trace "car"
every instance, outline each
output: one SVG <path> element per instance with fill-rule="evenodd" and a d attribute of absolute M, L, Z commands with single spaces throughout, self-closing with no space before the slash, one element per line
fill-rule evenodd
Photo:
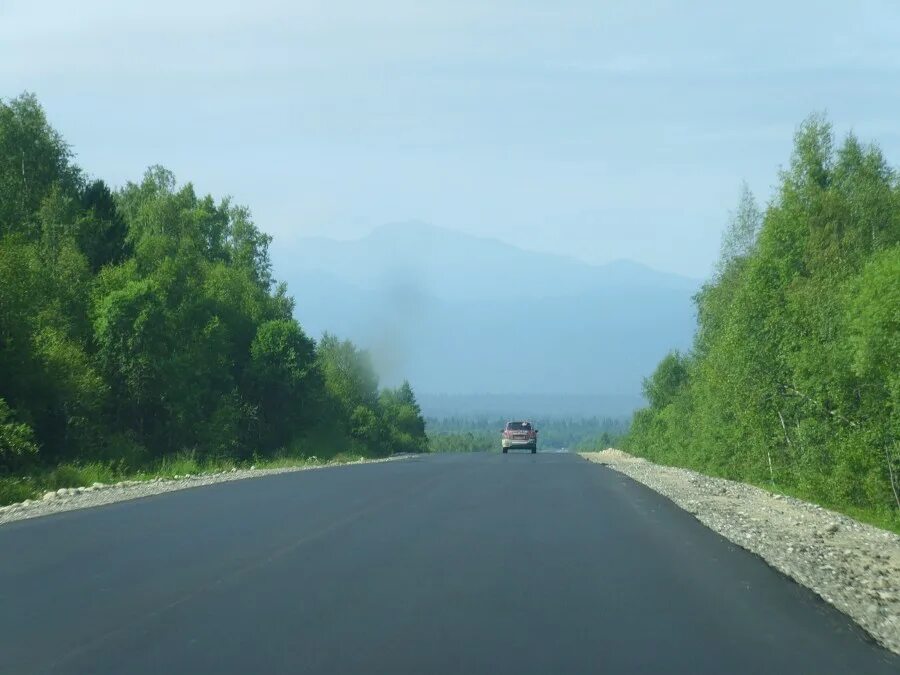
<path fill-rule="evenodd" d="M 529 449 L 533 455 L 537 452 L 537 438 L 538 430 L 528 421 L 508 421 L 502 431 L 501 444 L 502 453 L 506 454 L 510 448 L 517 449 L 515 448 Z"/>

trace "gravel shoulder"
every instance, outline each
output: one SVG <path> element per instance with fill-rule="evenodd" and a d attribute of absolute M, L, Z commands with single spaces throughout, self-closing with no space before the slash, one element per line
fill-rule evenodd
<path fill-rule="evenodd" d="M 349 462 L 303 465 L 294 467 L 263 469 L 234 469 L 223 472 L 182 476 L 171 479 L 161 478 L 139 481 L 124 481 L 113 484 L 96 483 L 91 486 L 64 488 L 44 494 L 43 498 L 0 507 L 0 525 L 11 522 L 34 518 L 72 510 L 88 508 L 175 491 L 219 483 L 301 471 L 315 470 L 360 464 L 377 463 L 407 459 L 411 455 L 396 455 L 391 457 L 376 459 L 367 459 Z"/>
<path fill-rule="evenodd" d="M 702 523 L 734 543 L 760 556 L 771 566 L 813 591 L 855 621 L 881 644 L 900 655 L 900 536 L 806 502 L 741 483 L 708 476 L 686 469 L 658 465 L 615 449 L 581 454 L 585 459 L 605 465 L 653 489 L 696 517 Z"/>

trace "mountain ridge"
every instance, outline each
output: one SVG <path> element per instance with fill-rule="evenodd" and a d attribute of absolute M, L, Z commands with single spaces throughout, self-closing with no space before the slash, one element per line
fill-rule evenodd
<path fill-rule="evenodd" d="M 353 241 L 306 237 L 273 251 L 276 278 L 284 279 L 297 302 L 295 314 L 307 332 L 317 338 L 325 328 L 370 350 L 382 379 L 389 385 L 405 378 L 422 394 L 470 395 L 501 391 L 519 394 L 553 391 L 579 396 L 617 395 L 630 402 L 640 395 L 640 382 L 671 347 L 688 348 L 694 329 L 693 297 L 701 281 L 659 271 L 626 259 L 597 266 L 560 255 L 531 251 L 497 240 L 415 223 L 389 224 Z"/>
<path fill-rule="evenodd" d="M 566 295 L 603 287 L 641 286 L 693 289 L 699 288 L 700 280 L 658 270 L 633 260 L 619 259 L 602 264 L 593 264 L 565 255 L 536 251 L 493 238 L 479 237 L 442 227 L 415 222 L 402 222 L 383 225 L 356 239 L 338 240 L 320 236 L 298 238 L 290 244 L 290 264 L 307 271 L 314 270 L 329 274 L 363 289 L 376 290 L 411 285 L 444 299 L 477 299 L 488 287 L 508 298 L 546 297 L 551 294 Z M 552 277 L 552 285 L 536 276 Z M 466 277 L 459 277 L 458 271 L 466 269 Z"/>

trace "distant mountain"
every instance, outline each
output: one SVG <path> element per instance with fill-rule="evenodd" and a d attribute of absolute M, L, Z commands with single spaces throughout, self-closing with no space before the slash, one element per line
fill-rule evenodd
<path fill-rule="evenodd" d="M 337 280 L 368 290 L 403 292 L 407 287 L 419 294 L 449 300 L 484 300 L 488 291 L 491 298 L 530 299 L 565 296 L 622 288 L 635 288 L 692 290 L 698 286 L 695 280 L 657 271 L 635 262 L 622 260 L 600 266 L 591 265 L 568 257 L 526 250 L 496 240 L 476 237 L 422 223 L 413 222 L 391 224 L 380 227 L 367 236 L 353 241 L 339 241 L 322 238 L 303 238 L 290 252 L 290 266 L 298 270 L 323 273 Z"/>
<path fill-rule="evenodd" d="M 641 405 L 641 397 L 637 395 L 567 395 L 534 393 L 526 394 L 437 394 L 422 393 L 417 397 L 426 417 L 441 419 L 456 417 L 467 419 L 502 419 L 511 416 L 544 421 L 572 418 L 606 417 L 619 419 L 628 418 L 635 409 Z"/>
<path fill-rule="evenodd" d="M 370 349 L 387 384 L 408 378 L 422 394 L 533 394 L 583 397 L 603 395 L 610 409 L 634 408 L 642 380 L 670 348 L 689 346 L 694 327 L 692 297 L 700 282 L 657 271 L 627 260 L 596 266 L 562 256 L 546 254 L 419 223 L 389 224 L 356 241 L 307 238 L 273 251 L 276 276 L 286 281 L 297 302 L 296 315 L 307 332 L 316 338 L 327 329 Z M 614 411 L 596 410 L 600 416 Z"/>

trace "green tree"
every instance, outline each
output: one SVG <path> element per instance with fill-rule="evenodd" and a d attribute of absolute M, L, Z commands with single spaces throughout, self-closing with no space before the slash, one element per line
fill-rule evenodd
<path fill-rule="evenodd" d="M 0 238 L 17 231 L 32 239 L 37 239 L 39 233 L 35 219 L 36 212 L 54 186 L 68 194 L 74 193 L 80 179 L 78 170 L 70 164 L 71 151 L 58 133 L 49 125 L 45 113 L 33 94 L 25 94 L 9 101 L 0 100 L 0 198 Z"/>
<path fill-rule="evenodd" d="M 297 430 L 313 426 L 321 409 L 322 380 L 316 359 L 314 342 L 305 335 L 296 321 L 292 319 L 279 319 L 260 324 L 250 350 L 252 375 L 255 387 L 256 401 L 261 412 L 262 430 L 260 441 L 263 448 L 275 448 L 285 445 L 297 434 Z"/>
<path fill-rule="evenodd" d="M 876 146 L 864 146 L 852 134 L 836 149 L 831 126 L 816 115 L 799 127 L 789 167 L 782 173 L 778 192 L 760 219 L 747 189 L 723 239 L 722 256 L 713 279 L 697 294 L 698 329 L 693 350 L 684 362 L 667 357 L 647 383 L 646 394 L 651 406 L 635 415 L 627 446 L 648 456 L 749 481 L 781 484 L 833 506 L 861 508 L 876 512 L 900 508 L 898 481 L 897 374 L 898 352 L 897 248 L 900 243 L 900 197 L 897 177 Z"/>
<path fill-rule="evenodd" d="M 80 196 L 80 205 L 82 212 L 75 225 L 79 247 L 84 253 L 88 260 L 92 270 L 96 274 L 104 265 L 121 263 L 130 255 L 129 247 L 126 241 L 127 235 L 127 225 L 119 213 L 113 194 L 103 180 L 95 180 L 86 186 Z"/>
<path fill-rule="evenodd" d="M 393 452 L 426 452 L 428 448 L 428 439 L 426 435 L 425 421 L 413 391 L 408 381 L 404 381 L 401 386 L 396 389 L 384 389 L 380 395 L 380 405 L 383 415 L 385 424 L 389 431 L 389 443 Z"/>
<path fill-rule="evenodd" d="M 33 432 L 28 425 L 17 421 L 14 414 L 4 399 L 0 398 L 0 466 L 9 465 L 14 458 L 37 453 L 37 446 L 34 440 Z"/>
<path fill-rule="evenodd" d="M 688 366 L 685 357 L 676 351 L 672 351 L 661 362 L 651 377 L 646 379 L 643 384 L 644 395 L 650 404 L 652 408 L 660 409 L 672 402 L 681 389 L 687 385 L 689 376 Z"/>
<path fill-rule="evenodd" d="M 197 454 L 246 458 L 315 445 L 320 456 L 350 448 L 367 454 L 384 454 L 395 446 L 424 448 L 424 425 L 412 391 L 407 385 L 382 397 L 369 356 L 350 343 L 327 335 L 318 347 L 293 318 L 294 304 L 285 285 L 274 280 L 268 248 L 272 239 L 256 227 L 247 208 L 197 193 L 190 183 L 179 185 L 171 171 L 154 165 L 139 179 L 114 192 L 101 180 L 86 181 L 62 138 L 50 125 L 35 98 L 28 94 L 0 104 L 0 472 L 38 470 L 62 462 L 109 458 L 139 465 L 185 449 Z"/>

